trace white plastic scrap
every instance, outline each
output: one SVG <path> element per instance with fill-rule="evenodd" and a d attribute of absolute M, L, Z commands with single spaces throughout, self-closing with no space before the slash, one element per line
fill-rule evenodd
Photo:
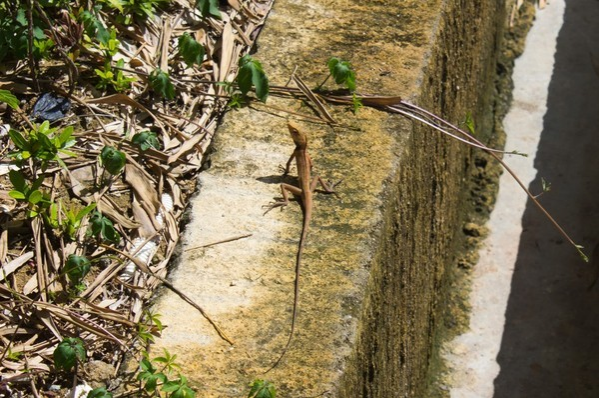
<path fill-rule="evenodd" d="M 160 225 L 161 226 L 165 225 L 164 224 L 164 213 L 172 211 L 174 205 L 172 197 L 168 194 L 167 193 L 163 193 L 161 197 L 161 201 L 163 208 L 161 208 L 156 216 L 156 219 Z"/>
<path fill-rule="evenodd" d="M 85 383 L 79 385 L 74 388 L 76 389 L 71 390 L 67 396 L 67 398 L 85 398 L 88 396 L 89 392 L 93 390 L 90 386 Z"/>
<path fill-rule="evenodd" d="M 146 239 L 140 238 L 136 238 L 133 242 L 130 252 L 135 253 L 135 258 L 139 260 L 145 264 L 149 264 L 149 263 L 157 250 L 157 243 L 152 240 L 148 241 L 141 249 L 139 249 Z M 120 275 L 120 279 L 124 281 L 130 280 L 133 276 L 136 270 L 136 266 L 133 261 L 129 261 Z"/>
<path fill-rule="evenodd" d="M 159 235 L 155 238 L 146 242 L 146 239 L 139 237 L 134 240 L 129 253 L 135 253 L 135 258 L 147 265 L 150 263 L 158 248 L 158 244 L 160 240 Z M 164 226 L 164 213 L 172 211 L 174 206 L 172 197 L 169 194 L 163 193 L 161 197 L 162 208 L 158 212 L 156 215 L 156 219 L 160 226 Z M 120 275 L 119 278 L 124 281 L 130 280 L 133 276 L 137 268 L 133 261 L 129 261 Z"/>
<path fill-rule="evenodd" d="M 3 124 L 5 125 L 0 125 L 0 137 L 3 137 L 7 135 L 11 128 L 12 127 L 8 124 Z"/>

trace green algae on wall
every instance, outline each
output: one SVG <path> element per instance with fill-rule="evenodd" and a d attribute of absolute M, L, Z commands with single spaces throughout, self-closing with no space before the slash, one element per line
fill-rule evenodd
<path fill-rule="evenodd" d="M 461 201 L 467 197 L 463 189 L 463 181 L 472 165 L 472 150 L 437 134 L 426 127 L 414 125 L 405 156 L 388 188 L 384 227 L 376 257 L 372 263 L 371 276 L 353 368 L 345 374 L 341 397 L 422 397 L 426 388 L 428 370 L 433 353 L 435 334 L 441 320 L 447 280 L 447 267 L 454 263 L 454 237 L 461 232 Z M 452 121 L 463 120 L 468 112 L 477 116 L 476 122 L 482 132 L 492 131 L 489 121 L 480 115 L 490 114 L 499 44 L 505 19 L 505 3 L 494 1 L 465 2 L 461 1 L 448 1 L 442 4 L 441 14 L 419 88 L 418 104 Z"/>

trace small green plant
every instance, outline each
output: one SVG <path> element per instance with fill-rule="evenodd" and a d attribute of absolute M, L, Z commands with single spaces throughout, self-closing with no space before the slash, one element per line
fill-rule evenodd
<path fill-rule="evenodd" d="M 29 22 L 27 16 L 27 12 L 25 8 L 17 5 L 16 10 L 12 8 L 0 8 L 0 61 L 6 59 L 21 60 L 26 58 L 29 54 L 28 49 L 29 36 L 28 32 L 29 28 Z M 33 19 L 32 33 L 34 41 L 44 41 L 48 39 L 44 31 L 48 27 L 40 21 L 35 13 Z M 39 56 L 39 52 L 34 50 L 34 56 Z"/>
<path fill-rule="evenodd" d="M 200 12 L 203 17 L 212 16 L 219 19 L 223 18 L 217 5 L 219 4 L 218 0 L 197 0 L 196 7 Z"/>
<path fill-rule="evenodd" d="M 6 356 L 7 360 L 18 361 L 22 358 L 23 354 L 23 352 L 19 351 L 12 351 L 9 346 Z"/>
<path fill-rule="evenodd" d="M 276 398 L 276 392 L 275 388 L 273 384 L 269 382 L 264 380 L 256 379 L 250 385 L 250 391 L 247 398 Z"/>
<path fill-rule="evenodd" d="M 102 150 L 100 154 L 100 161 L 105 170 L 109 172 L 113 176 L 119 175 L 126 163 L 126 155 L 122 152 L 111 146 L 105 146 Z"/>
<path fill-rule="evenodd" d="M 87 398 L 112 398 L 113 394 L 111 392 L 107 391 L 105 387 L 100 387 L 95 389 L 94 389 L 88 393 Z"/>
<path fill-rule="evenodd" d="M 160 319 L 161 315 L 154 313 L 150 311 L 144 311 L 144 315 L 145 322 L 138 325 L 138 331 L 137 338 L 141 341 L 146 345 L 154 341 L 155 335 L 160 335 L 163 329 L 163 325 Z"/>
<path fill-rule="evenodd" d="M 236 79 L 237 84 L 242 94 L 246 96 L 254 85 L 256 96 L 256 98 L 265 103 L 269 93 L 269 82 L 260 62 L 249 55 L 246 55 L 240 59 L 238 64 L 239 70 Z"/>
<path fill-rule="evenodd" d="M 160 5 L 169 1 L 170 0 L 125 0 L 127 11 L 130 15 L 134 15 L 143 19 L 149 18 L 153 18 L 155 14 L 156 10 Z"/>
<path fill-rule="evenodd" d="M 171 355 L 165 348 L 163 351 L 164 356 L 155 357 L 153 361 L 158 363 L 162 365 L 162 371 L 167 371 L 165 372 L 170 373 L 181 368 L 180 365 L 175 362 L 177 355 Z"/>
<path fill-rule="evenodd" d="M 332 75 L 336 84 L 341 84 L 346 86 L 349 91 L 353 93 L 356 89 L 356 77 L 355 72 L 352 66 L 348 61 L 344 61 L 335 57 L 331 57 L 327 63 L 328 68 L 330 73 L 324 81 L 318 86 L 316 90 L 319 90 Z"/>
<path fill-rule="evenodd" d="M 111 220 L 104 216 L 98 211 L 94 211 L 90 218 L 89 223 L 89 227 L 88 234 L 93 236 L 100 240 L 108 241 L 114 243 L 118 243 L 120 240 L 120 234 L 116 230 Z"/>
<path fill-rule="evenodd" d="M 83 361 L 86 357 L 86 351 L 83 342 L 80 338 L 66 338 L 60 342 L 53 353 L 54 364 L 57 369 L 63 369 L 66 371 L 70 371 L 77 363 L 77 361 Z"/>
<path fill-rule="evenodd" d="M 362 108 L 363 106 L 363 104 L 361 98 L 359 97 L 354 93 L 352 93 L 352 102 L 353 110 L 354 114 L 357 114 L 358 110 Z"/>
<path fill-rule="evenodd" d="M 55 42 L 51 39 L 48 38 L 44 39 L 34 39 L 33 43 L 33 47 L 34 51 L 33 53 L 36 58 L 40 58 L 49 59 L 51 55 L 51 51 L 55 46 Z"/>
<path fill-rule="evenodd" d="M 74 285 L 79 285 L 83 279 L 89 272 L 91 269 L 91 263 L 87 257 L 78 255 L 70 254 L 65 263 L 64 272 L 67 276 L 70 282 Z"/>
<path fill-rule="evenodd" d="M 111 87 L 117 92 L 124 92 L 130 89 L 132 81 L 133 82 L 137 80 L 133 77 L 126 77 L 120 68 L 124 68 L 124 60 L 120 59 L 115 63 L 117 68 L 113 68 L 109 62 L 106 63 L 103 70 L 99 69 L 95 69 L 95 73 L 101 79 L 95 86 L 103 91 Z"/>
<path fill-rule="evenodd" d="M 71 208 L 64 212 L 65 218 L 59 222 L 57 226 L 52 227 L 60 227 L 65 234 L 72 240 L 75 240 L 78 231 L 81 226 L 82 222 L 88 214 L 96 208 L 96 204 L 93 203 L 76 212 L 74 208 Z M 54 212 L 58 210 L 52 210 Z"/>
<path fill-rule="evenodd" d="M 237 109 L 242 107 L 247 102 L 242 94 L 238 93 L 235 93 L 231 94 L 230 99 L 228 105 L 231 109 Z"/>
<path fill-rule="evenodd" d="M 158 371 L 154 366 L 151 361 L 147 358 L 143 358 L 140 362 L 140 371 L 137 376 L 137 380 L 142 381 L 144 390 L 150 393 L 154 393 L 156 390 L 159 383 L 165 383 L 167 380 L 167 376 L 163 373 Z"/>
<path fill-rule="evenodd" d="M 31 130 L 23 134 L 15 130 L 9 130 L 9 136 L 18 149 L 8 155 L 19 164 L 28 159 L 32 159 L 41 161 L 41 168 L 43 172 L 50 162 L 54 161 L 63 167 L 67 167 L 64 162 L 60 157 L 60 154 L 73 157 L 77 155 L 67 149 L 75 145 L 76 141 L 73 137 L 73 127 L 69 126 L 64 129 L 57 135 L 53 134 L 57 131 L 57 128 L 51 128 L 48 121 L 44 121 L 41 125 L 36 126 Z"/>
<path fill-rule="evenodd" d="M 85 33 L 88 37 L 86 38 L 91 41 L 94 38 L 100 43 L 107 45 L 112 36 L 111 37 L 111 32 L 108 31 L 102 22 L 97 16 L 100 10 L 100 6 L 94 6 L 90 11 L 86 10 L 81 13 L 79 18 L 83 24 Z"/>
<path fill-rule="evenodd" d="M 150 394 L 165 393 L 171 398 L 195 398 L 195 393 L 187 384 L 187 380 L 184 376 L 179 374 L 178 379 L 170 380 L 169 375 L 176 369 L 180 369 L 179 365 L 175 363 L 176 355 L 172 355 L 166 350 L 164 350 L 164 356 L 158 357 L 151 361 L 145 356 L 140 363 L 140 371 L 136 378 L 143 383 L 144 390 Z M 160 370 L 154 364 L 154 363 L 162 365 Z"/>
<path fill-rule="evenodd" d="M 96 0 L 103 5 L 105 10 L 110 11 L 116 11 L 116 22 L 120 24 L 130 25 L 133 21 L 134 16 L 143 20 L 154 17 L 156 9 L 160 4 L 168 2 L 170 0 Z"/>
<path fill-rule="evenodd" d="M 22 172 L 17 170 L 9 170 L 9 179 L 13 185 L 13 189 L 9 191 L 9 196 L 17 200 L 26 202 L 28 206 L 27 216 L 31 218 L 38 216 L 45 208 L 48 208 L 51 203 L 48 195 L 39 189 L 43 181 L 43 176 L 38 178 L 30 185 L 27 181 Z"/>
<path fill-rule="evenodd" d="M 183 59 L 188 66 L 191 67 L 195 64 L 200 65 L 203 61 L 205 54 L 205 50 L 203 46 L 198 42 L 190 35 L 188 33 L 184 33 L 178 40 L 179 54 Z"/>
<path fill-rule="evenodd" d="M 149 81 L 150 85 L 155 92 L 160 96 L 169 100 L 174 99 L 175 95 L 175 89 L 172 83 L 168 74 L 157 67 L 149 76 Z"/>
<path fill-rule="evenodd" d="M 131 142 L 135 145 L 140 148 L 141 151 L 145 151 L 151 148 L 159 150 L 160 148 L 160 143 L 157 137 L 156 133 L 149 131 L 142 131 L 142 132 L 135 134 L 132 138 Z"/>
<path fill-rule="evenodd" d="M 240 108 L 247 102 L 245 96 L 240 92 L 235 90 L 235 86 L 234 82 L 217 82 L 216 85 L 223 87 L 225 91 L 230 97 L 228 107 L 233 109 Z"/>
<path fill-rule="evenodd" d="M 170 398 L 195 398 L 195 393 L 187 384 L 187 379 L 183 375 L 179 375 L 179 379 L 174 380 L 170 380 L 165 383 L 164 384 L 161 389 L 162 392 L 170 393 Z"/>
<path fill-rule="evenodd" d="M 104 38 L 106 40 L 99 40 L 99 49 L 103 51 L 105 55 L 107 62 L 111 61 L 113 57 L 117 54 L 120 46 L 120 41 L 116 38 L 117 32 L 113 27 L 108 30 L 108 37 Z"/>

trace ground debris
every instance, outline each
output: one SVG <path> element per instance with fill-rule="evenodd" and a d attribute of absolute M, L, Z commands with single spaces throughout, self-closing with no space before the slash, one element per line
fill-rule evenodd
<path fill-rule="evenodd" d="M 83 339 L 88 359 L 86 369 L 99 364 L 104 367 L 101 383 L 106 384 L 104 372 L 117 372 L 124 354 L 134 350 L 141 325 L 150 333 L 160 333 L 153 323 L 146 320 L 144 305 L 163 280 L 179 239 L 179 224 L 220 117 L 226 109 L 229 95 L 225 82 L 232 82 L 237 72 L 237 60 L 250 51 L 272 5 L 272 0 L 256 0 L 219 7 L 220 15 L 201 15 L 193 2 L 167 1 L 144 18 L 137 15 L 128 20 L 128 25 L 104 7 L 94 8 L 86 17 L 91 25 L 79 24 L 75 12 L 61 12 L 52 26 L 45 26 L 48 36 L 60 42 L 51 56 L 29 63 L 37 68 L 34 80 L 22 61 L 5 53 L 0 87 L 18 98 L 19 106 L 0 113 L 1 124 L 10 124 L 11 132 L 0 137 L 3 147 L 0 163 L 0 191 L 2 202 L 0 237 L 0 396 L 10 384 L 22 392 L 36 384 L 42 393 L 52 386 L 43 379 L 55 370 L 51 354 L 66 336 Z M 179 38 L 189 34 L 206 51 L 197 64 L 189 65 L 180 57 Z M 175 93 L 170 100 L 150 80 L 159 70 L 167 73 Z M 77 74 L 56 65 L 76 56 Z M 87 36 L 94 32 L 113 47 L 104 49 Z M 148 272 L 144 272 L 121 251 L 146 264 Z M 74 76 L 80 76 L 72 90 L 63 89 Z M 10 12 L 0 8 L 0 18 L 11 17 Z M 77 2 L 72 0 L 69 9 L 78 10 Z M 27 5 L 18 1 L 16 7 L 25 10 Z M 116 250 L 106 250 L 107 243 Z"/>

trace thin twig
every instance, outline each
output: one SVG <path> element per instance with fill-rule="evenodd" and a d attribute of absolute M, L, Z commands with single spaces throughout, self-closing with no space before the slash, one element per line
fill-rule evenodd
<path fill-rule="evenodd" d="M 467 137 L 482 148 L 485 151 L 501 164 L 503 168 L 507 171 L 538 208 L 553 225 L 564 238 L 577 250 L 583 261 L 588 262 L 589 260 L 587 255 L 582 251 L 582 247 L 574 242 L 561 226 L 535 197 L 524 184 L 514 171 L 504 162 L 502 158 L 492 151 L 476 138 L 454 125 L 424 109 L 412 104 L 408 103 L 402 101 L 402 104 L 415 109 L 426 114 L 434 119 L 439 121 L 460 134 Z M 388 109 L 393 110 L 393 107 L 387 107 Z"/>
<path fill-rule="evenodd" d="M 214 246 L 220 244 L 242 239 L 252 236 L 252 234 L 245 234 L 247 235 L 242 235 L 229 238 L 211 243 L 203 245 L 201 245 L 190 248 L 185 249 L 184 252 L 190 251 L 203 248 Z"/>

